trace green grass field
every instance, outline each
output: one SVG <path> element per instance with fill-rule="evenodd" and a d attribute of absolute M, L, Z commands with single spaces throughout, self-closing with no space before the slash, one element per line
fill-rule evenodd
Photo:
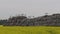
<path fill-rule="evenodd" d="M 50 27 L 46 26 L 28 26 L 30 27 L 23 26 L 25 27 L 19 26 L 7 26 L 3 27 L 5 26 L 0 26 L 0 34 L 60 34 L 60 27 L 52 27 L 48 26 Z"/>

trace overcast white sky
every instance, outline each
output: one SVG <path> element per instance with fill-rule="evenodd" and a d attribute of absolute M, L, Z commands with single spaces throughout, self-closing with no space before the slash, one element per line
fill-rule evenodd
<path fill-rule="evenodd" d="M 18 14 L 25 13 L 30 16 L 40 16 L 45 14 L 43 13 L 47 13 L 51 14 L 56 13 L 60 13 L 60 0 L 0 0 L 0 19 L 3 18 L 9 18 L 7 17 L 12 16 Z"/>

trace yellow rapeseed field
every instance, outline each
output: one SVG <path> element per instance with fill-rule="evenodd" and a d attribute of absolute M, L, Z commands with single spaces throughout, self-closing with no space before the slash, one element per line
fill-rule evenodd
<path fill-rule="evenodd" d="M 60 34 L 60 27 L 56 27 L 46 26 L 0 26 L 0 34 Z"/>

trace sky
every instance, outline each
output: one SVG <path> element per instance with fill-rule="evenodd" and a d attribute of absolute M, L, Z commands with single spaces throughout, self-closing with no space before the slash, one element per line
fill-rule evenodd
<path fill-rule="evenodd" d="M 60 13 L 60 0 L 0 0 L 0 19 L 5 19 L 11 16 L 12 16 L 20 14 L 26 14 L 28 16 L 33 16 L 37 17 L 40 16 L 45 15 L 45 13 L 51 14 L 56 13 Z"/>

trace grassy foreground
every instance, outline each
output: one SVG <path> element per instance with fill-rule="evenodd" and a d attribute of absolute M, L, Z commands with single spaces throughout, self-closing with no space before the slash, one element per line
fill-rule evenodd
<path fill-rule="evenodd" d="M 60 34 L 60 27 L 52 27 L 48 26 L 50 27 L 46 26 L 28 26 L 30 27 L 23 26 L 25 27 L 19 26 L 7 26 L 3 27 L 5 26 L 0 26 L 0 34 Z"/>

